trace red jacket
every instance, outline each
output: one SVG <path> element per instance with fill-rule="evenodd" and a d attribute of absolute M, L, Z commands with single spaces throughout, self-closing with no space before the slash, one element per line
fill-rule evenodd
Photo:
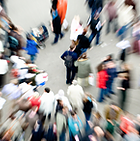
<path fill-rule="evenodd" d="M 108 75 L 106 71 L 107 70 L 103 70 L 97 73 L 97 87 L 104 89 L 106 89 L 106 82 L 108 79 Z"/>

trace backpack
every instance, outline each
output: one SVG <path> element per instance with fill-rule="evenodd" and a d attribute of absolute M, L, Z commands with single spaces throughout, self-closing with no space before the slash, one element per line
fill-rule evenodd
<path fill-rule="evenodd" d="M 9 49 L 10 48 L 12 50 L 17 50 L 17 48 L 18 44 L 19 44 L 17 39 L 11 36 L 8 36 L 8 41 L 10 45 Z"/>
<path fill-rule="evenodd" d="M 70 68 L 70 66 L 71 68 L 73 64 L 73 60 L 72 55 L 69 54 L 69 51 L 66 52 L 68 53 L 65 59 L 65 63 L 64 63 L 66 67 Z"/>

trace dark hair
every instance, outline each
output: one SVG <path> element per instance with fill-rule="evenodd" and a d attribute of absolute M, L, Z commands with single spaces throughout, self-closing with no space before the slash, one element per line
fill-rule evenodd
<path fill-rule="evenodd" d="M 76 113 L 73 111 L 70 112 L 71 116 L 74 116 Z"/>
<path fill-rule="evenodd" d="M 32 37 L 30 33 L 27 33 L 26 36 L 27 40 L 31 40 L 31 36 Z"/>
<path fill-rule="evenodd" d="M 73 50 L 75 46 L 76 45 L 70 45 L 70 50 Z"/>
<path fill-rule="evenodd" d="M 49 93 L 50 92 L 50 88 L 46 87 L 45 90 L 45 92 Z"/>

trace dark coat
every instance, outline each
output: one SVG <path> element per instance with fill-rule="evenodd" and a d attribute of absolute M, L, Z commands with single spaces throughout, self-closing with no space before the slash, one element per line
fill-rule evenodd
<path fill-rule="evenodd" d="M 53 19 L 52 24 L 53 22 L 53 27 L 54 31 L 52 31 L 56 34 L 60 34 L 61 32 L 61 20 L 59 16 L 57 16 L 57 17 Z"/>

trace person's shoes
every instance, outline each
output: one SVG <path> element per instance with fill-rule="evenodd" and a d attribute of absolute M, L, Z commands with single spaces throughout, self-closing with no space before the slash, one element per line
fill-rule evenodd
<path fill-rule="evenodd" d="M 111 96 L 109 95 L 106 96 L 111 99 Z"/>
<path fill-rule="evenodd" d="M 52 42 L 51 45 L 54 45 L 58 42 Z"/>
<path fill-rule="evenodd" d="M 64 36 L 64 34 L 61 34 L 60 37 L 61 40 Z"/>

